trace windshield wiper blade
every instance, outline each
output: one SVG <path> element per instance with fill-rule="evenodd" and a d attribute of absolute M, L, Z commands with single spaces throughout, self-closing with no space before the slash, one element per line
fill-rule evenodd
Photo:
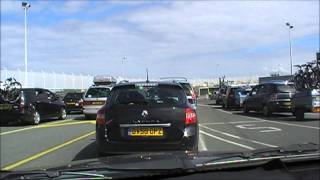
<path fill-rule="evenodd" d="M 21 179 L 21 178 L 25 179 L 27 177 L 25 176 L 30 176 L 32 180 L 33 179 L 43 177 L 51 178 L 55 178 L 60 176 L 60 173 L 57 171 L 52 171 L 39 170 L 35 171 L 0 171 L 0 179 L 17 179 L 17 178 Z"/>
<path fill-rule="evenodd" d="M 255 150 L 251 152 L 251 157 L 263 156 L 280 155 L 296 154 L 300 153 L 313 152 L 318 151 L 319 153 L 319 145 L 315 143 L 309 142 L 307 143 L 302 143 L 294 144 L 287 146 L 279 147 L 275 148 L 261 149 Z"/>

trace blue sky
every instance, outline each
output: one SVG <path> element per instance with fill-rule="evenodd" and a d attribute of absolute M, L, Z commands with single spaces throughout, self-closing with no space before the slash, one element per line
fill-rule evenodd
<path fill-rule="evenodd" d="M 168 76 L 185 76 L 189 78 L 215 78 L 223 74 L 230 77 L 258 75 L 266 75 L 273 71 L 281 71 L 283 75 L 290 71 L 289 62 L 288 30 L 284 23 L 289 22 L 295 26 L 292 31 L 294 64 L 299 64 L 314 59 L 316 51 L 319 51 L 319 1 L 243 1 L 232 1 L 228 2 L 220 1 L 130 1 L 48 1 L 27 1 L 32 5 L 28 12 L 28 33 L 29 69 L 70 73 L 95 74 L 111 74 L 115 76 L 121 76 L 121 60 L 123 56 L 127 57 L 124 67 L 126 76 L 134 78 L 144 77 L 145 68 L 149 68 L 151 75 L 155 77 Z M 6 1 L 1 1 L 1 66 L 9 69 L 24 68 L 24 16 L 20 1 Z"/>

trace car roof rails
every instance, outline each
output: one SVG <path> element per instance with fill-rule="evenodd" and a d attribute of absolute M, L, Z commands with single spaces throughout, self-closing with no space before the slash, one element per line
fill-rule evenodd
<path fill-rule="evenodd" d="M 177 81 L 181 81 L 188 82 L 187 78 L 183 77 L 161 77 L 160 80 L 164 80 Z"/>

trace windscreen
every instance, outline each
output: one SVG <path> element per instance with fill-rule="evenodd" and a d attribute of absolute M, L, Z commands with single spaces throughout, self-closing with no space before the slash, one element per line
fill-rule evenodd
<path fill-rule="evenodd" d="M 87 98 L 105 98 L 109 96 L 110 90 L 109 88 L 90 88 L 87 92 L 85 96 Z"/>
<path fill-rule="evenodd" d="M 68 93 L 65 97 L 64 99 L 81 99 L 83 96 L 83 94 L 81 93 Z"/>
<path fill-rule="evenodd" d="M 127 87 L 123 87 L 118 89 L 113 93 L 112 100 L 114 104 L 131 105 L 137 104 L 158 105 L 181 105 L 185 103 L 186 102 L 186 98 L 184 94 L 183 90 L 178 87 L 170 86 L 157 86 L 151 87 L 139 86 L 131 87 L 133 86 L 129 86 Z"/>
<path fill-rule="evenodd" d="M 292 93 L 295 92 L 295 89 L 293 85 L 289 84 L 285 85 L 286 84 L 280 84 L 282 85 L 278 85 L 276 86 L 277 92 L 283 93 L 281 92 L 285 93 L 290 92 Z"/>
<path fill-rule="evenodd" d="M 192 96 L 192 88 L 190 84 L 188 83 L 180 83 L 180 84 L 183 88 L 185 91 L 187 96 Z"/>

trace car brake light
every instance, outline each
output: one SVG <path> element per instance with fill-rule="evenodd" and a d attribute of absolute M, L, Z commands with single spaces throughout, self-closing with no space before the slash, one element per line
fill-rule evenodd
<path fill-rule="evenodd" d="M 105 125 L 106 124 L 105 117 L 105 112 L 106 112 L 104 108 L 102 108 L 98 110 L 96 120 L 97 125 Z"/>
<path fill-rule="evenodd" d="M 23 96 L 21 96 L 20 100 L 19 109 L 21 113 L 24 113 L 25 101 Z"/>
<path fill-rule="evenodd" d="M 85 101 L 84 100 L 83 105 L 91 105 L 93 103 L 90 101 Z"/>
<path fill-rule="evenodd" d="M 188 109 L 185 109 L 185 113 L 186 115 L 185 120 L 185 124 L 187 125 L 191 124 L 195 124 L 197 121 L 197 117 L 194 109 L 190 108 L 186 108 Z"/>

